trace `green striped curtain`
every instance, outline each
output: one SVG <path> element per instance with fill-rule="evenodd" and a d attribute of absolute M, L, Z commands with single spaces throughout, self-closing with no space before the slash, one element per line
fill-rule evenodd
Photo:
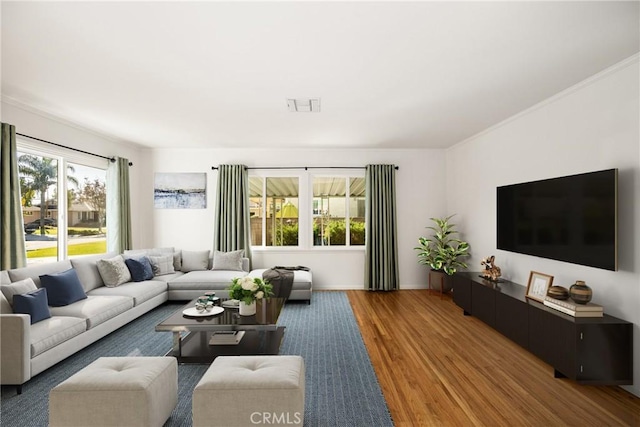
<path fill-rule="evenodd" d="M 249 194 L 249 181 L 247 168 L 243 165 L 219 165 L 218 172 L 216 206 L 215 214 L 216 218 L 214 237 L 214 249 L 225 252 L 245 249 L 245 256 L 251 260 Z"/>
<path fill-rule="evenodd" d="M 2 122 L 1 127 L 0 158 L 0 217 L 1 221 L 0 232 L 0 270 L 12 269 L 26 266 L 26 256 L 24 231 L 18 170 L 15 126 Z"/>
<path fill-rule="evenodd" d="M 366 217 L 365 288 L 369 290 L 380 290 L 387 291 L 399 289 L 397 239 L 395 181 L 395 165 L 366 165 Z"/>
<path fill-rule="evenodd" d="M 111 162 L 107 170 L 107 227 L 108 233 L 107 248 L 109 252 L 114 251 L 119 253 L 132 248 L 131 216 L 130 197 L 129 159 L 117 157 L 115 162 Z"/>

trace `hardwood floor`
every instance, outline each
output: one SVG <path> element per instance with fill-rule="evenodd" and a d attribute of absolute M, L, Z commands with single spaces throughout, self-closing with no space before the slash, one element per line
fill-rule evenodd
<path fill-rule="evenodd" d="M 402 290 L 394 292 L 347 291 L 350 301 L 377 376 L 396 426 L 640 426 L 640 399 L 618 387 L 581 386 L 568 379 L 556 379 L 550 366 L 474 317 L 464 315 L 449 297 L 441 298 L 424 290 Z"/>

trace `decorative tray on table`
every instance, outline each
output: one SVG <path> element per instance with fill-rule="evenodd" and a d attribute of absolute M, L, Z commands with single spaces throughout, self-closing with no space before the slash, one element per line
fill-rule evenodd
<path fill-rule="evenodd" d="M 202 317 L 213 316 L 221 313 L 224 311 L 224 307 L 214 306 L 209 310 L 199 310 L 195 307 L 191 307 L 183 310 L 183 315 L 191 317 Z"/>

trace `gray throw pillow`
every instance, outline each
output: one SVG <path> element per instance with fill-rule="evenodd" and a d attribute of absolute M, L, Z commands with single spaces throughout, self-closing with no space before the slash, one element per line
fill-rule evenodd
<path fill-rule="evenodd" d="M 149 255 L 148 258 L 151 264 L 154 275 L 157 276 L 173 273 L 175 272 L 174 265 L 174 257 L 171 253 L 166 255 L 156 256 Z"/>
<path fill-rule="evenodd" d="M 97 266 L 104 283 L 108 287 L 115 287 L 127 282 L 131 281 L 131 275 L 129 270 L 125 263 L 124 258 L 119 255 L 109 259 L 97 260 Z"/>
<path fill-rule="evenodd" d="M 244 250 L 239 250 L 235 251 L 227 252 L 214 251 L 212 271 L 213 270 L 242 271 L 242 259 L 244 255 Z"/>
<path fill-rule="evenodd" d="M 38 289 L 35 284 L 31 278 L 26 278 L 26 279 L 14 282 L 10 284 L 0 286 L 0 289 L 2 293 L 8 301 L 13 308 L 13 296 L 16 295 L 26 294 L 30 292 L 35 291 Z"/>
<path fill-rule="evenodd" d="M 193 271 L 197 271 L 208 270 L 209 260 L 209 250 L 203 251 L 188 251 L 182 250 L 182 266 L 181 271 L 186 272 Z"/>

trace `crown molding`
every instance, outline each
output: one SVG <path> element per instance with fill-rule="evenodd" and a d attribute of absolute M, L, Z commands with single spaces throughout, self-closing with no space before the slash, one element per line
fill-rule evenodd
<path fill-rule="evenodd" d="M 4 103 L 33 114 L 58 123 L 78 130 L 110 141 L 119 144 L 125 145 L 129 147 L 132 146 L 139 149 L 149 148 L 138 143 L 120 138 L 116 136 L 94 128 L 89 127 L 83 124 L 68 118 L 61 116 L 57 113 L 49 109 L 35 106 L 4 94 L 0 94 L 0 101 Z"/>
<path fill-rule="evenodd" d="M 448 148 L 447 151 L 455 149 L 472 142 L 478 138 L 494 131 L 516 120 L 548 105 L 552 104 L 605 78 L 628 67 L 640 63 L 640 52 L 629 57 L 566 89 L 528 108 L 461 141 Z"/>

